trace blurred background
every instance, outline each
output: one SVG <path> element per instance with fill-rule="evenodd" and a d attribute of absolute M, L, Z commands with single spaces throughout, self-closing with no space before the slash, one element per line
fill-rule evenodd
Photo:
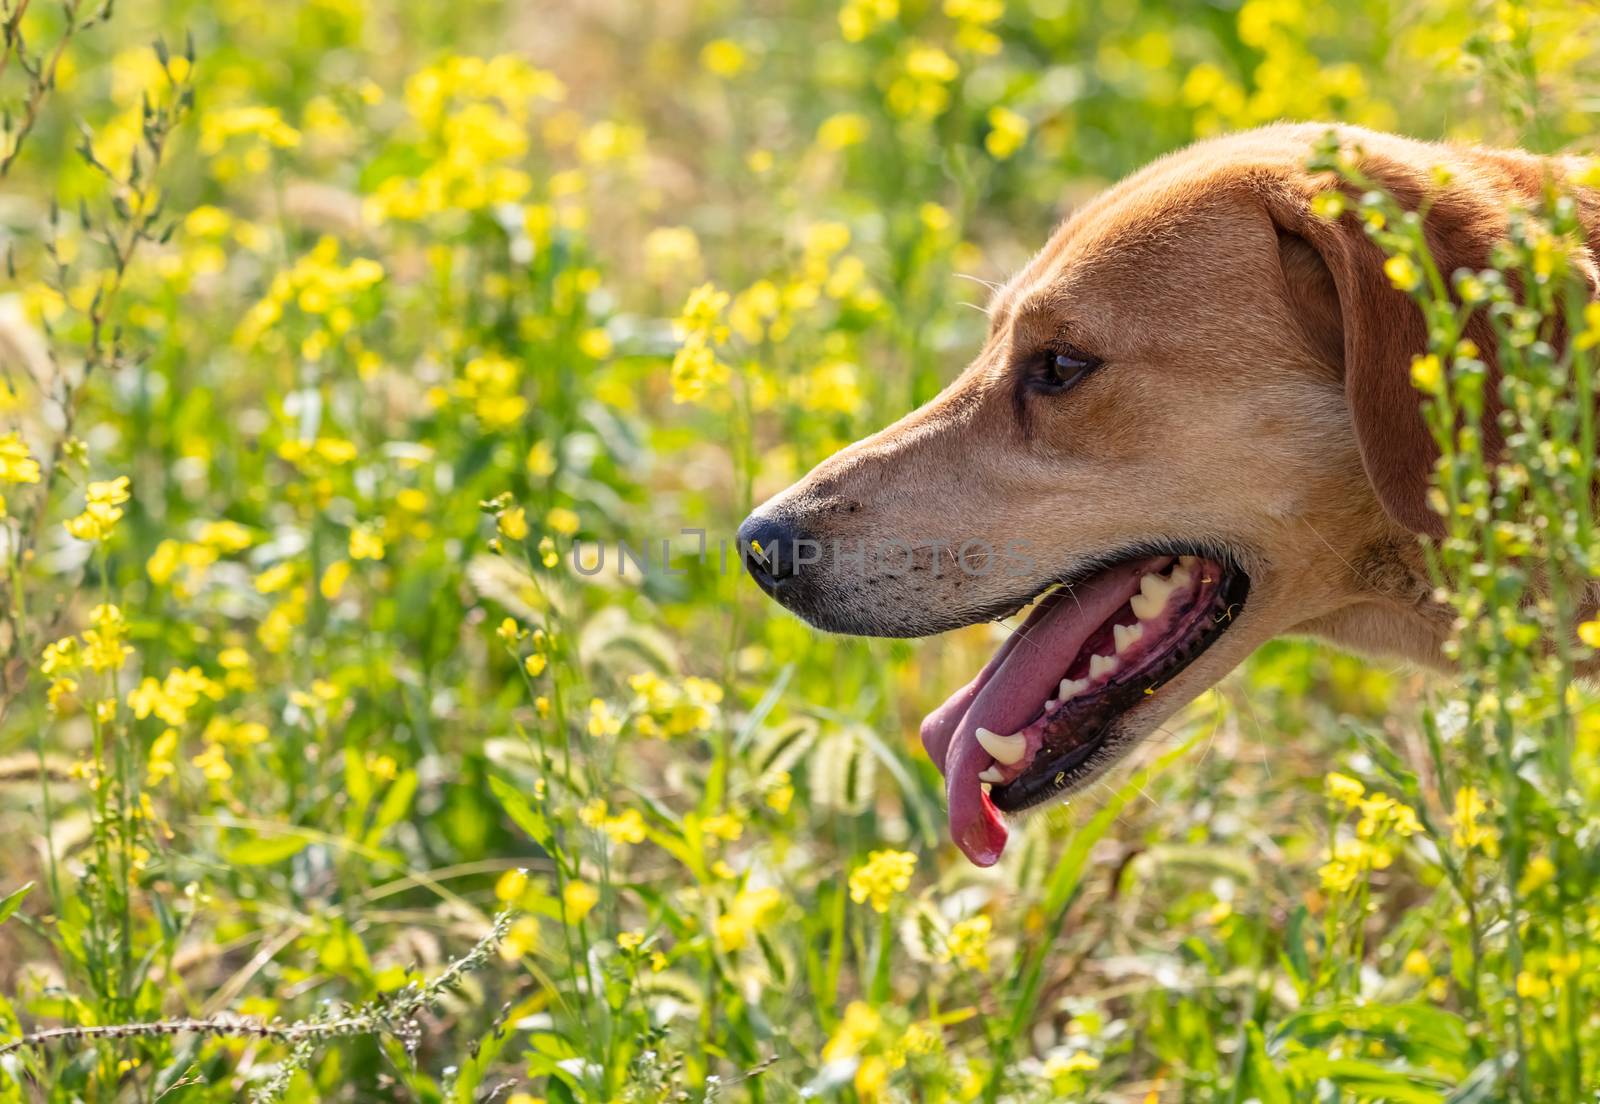
<path fill-rule="evenodd" d="M 394 996 L 444 970 L 512 906 L 509 933 L 405 1034 L 380 1015 L 354 1036 L 299 1049 L 268 1039 L 182 1035 L 61 1044 L 0 1059 L 16 1099 L 638 1100 L 741 1099 L 1467 1100 L 1457 1094 L 1494 1048 L 1463 1025 L 1438 869 L 1407 853 L 1368 872 L 1351 929 L 1334 921 L 1351 885 L 1319 873 L 1331 841 L 1326 771 L 1371 774 L 1373 746 L 1421 763 L 1420 677 L 1295 641 L 1276 642 L 1073 806 L 1030 819 L 997 869 L 972 869 L 944 839 L 943 785 L 915 739 L 919 718 L 980 667 L 1004 628 L 984 626 L 917 643 L 828 638 L 781 611 L 714 553 L 748 510 L 831 452 L 932 397 L 981 345 L 986 298 L 1086 196 L 1193 138 L 1283 119 L 1336 120 L 1411 134 L 1591 154 L 1600 86 L 1600 9 L 1590 2 L 1007 0 L 496 3 L 119 0 L 115 7 L 9 0 L 26 59 L 0 73 L 8 121 L 0 232 L 11 266 L 0 301 L 0 430 L 44 469 L 9 468 L 0 783 L 0 894 L 34 882 L 0 930 L 0 1028 L 99 1024 L 234 1012 L 297 1023 Z M 572 571 L 572 544 L 666 538 L 686 575 Z M 1379 1027 L 1307 1017 L 1345 1002 L 1401 1009 Z M 689 528 L 708 530 L 714 556 L 697 564 Z"/>

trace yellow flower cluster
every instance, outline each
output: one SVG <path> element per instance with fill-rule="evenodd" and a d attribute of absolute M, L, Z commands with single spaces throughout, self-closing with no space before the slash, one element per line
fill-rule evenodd
<path fill-rule="evenodd" d="M 709 389 L 725 382 L 729 369 L 716 357 L 715 346 L 726 340 L 729 330 L 721 321 L 721 314 L 730 301 L 730 295 L 708 283 L 696 288 L 691 292 L 674 326 L 680 345 L 671 364 L 670 377 L 674 402 L 681 403 L 700 401 L 705 398 Z"/>
<path fill-rule="evenodd" d="M 0 482 L 14 484 L 31 484 L 39 482 L 41 475 L 40 465 L 32 456 L 28 447 L 16 431 L 0 435 Z M 6 517 L 6 498 L 0 494 L 0 518 Z"/>
<path fill-rule="evenodd" d="M 77 636 L 64 637 L 44 646 L 39 672 L 51 680 L 47 693 L 52 711 L 61 712 L 67 699 L 79 690 L 79 682 L 74 676 L 86 670 L 99 674 L 117 670 L 134 651 L 127 643 L 127 622 L 119 606 L 104 603 L 94 607 L 89 614 L 90 627 Z M 106 699 L 96 707 L 103 712 L 115 711 L 115 699 Z"/>
<path fill-rule="evenodd" d="M 852 900 L 857 903 L 870 903 L 870 907 L 880 914 L 887 912 L 893 897 L 909 888 L 916 865 L 916 855 L 910 852 L 894 850 L 878 850 L 870 853 L 867 861 L 851 872 L 848 885 Z"/>
<path fill-rule="evenodd" d="M 529 64 L 525 59 L 510 54 L 488 58 L 451 56 L 412 75 L 405 85 L 404 100 L 410 117 L 426 136 L 428 160 L 420 174 L 395 174 L 381 182 L 366 206 L 372 219 L 420 220 L 449 211 L 477 211 L 497 204 L 522 202 L 534 185 L 529 173 L 513 164 L 527 153 L 529 132 L 528 109 L 533 101 L 558 102 L 565 98 L 566 88 L 558 78 Z"/>
<path fill-rule="evenodd" d="M 137 687 L 127 693 L 127 702 L 139 719 L 145 719 L 153 714 L 169 726 L 180 727 L 187 723 L 190 711 L 206 697 L 215 702 L 223 697 L 223 686 L 208 677 L 196 666 L 184 669 L 172 668 L 162 680 L 147 675 Z"/>
<path fill-rule="evenodd" d="M 715 727 L 719 716 L 718 708 L 723 698 L 723 689 L 718 683 L 691 675 L 678 682 L 667 681 L 650 671 L 630 676 L 629 684 L 635 695 L 631 708 L 635 728 L 641 735 L 657 738 L 674 738 L 706 732 Z"/>
<path fill-rule="evenodd" d="M 89 482 L 85 492 L 85 507 L 82 513 L 64 522 L 67 532 L 77 539 L 88 542 L 103 542 L 112 532 L 125 512 L 120 508 L 130 500 L 129 479 L 125 476 L 107 481 Z"/>
<path fill-rule="evenodd" d="M 333 339 L 345 336 L 354 326 L 357 318 L 353 303 L 357 296 L 378 284 L 386 276 L 382 264 L 370 258 L 354 258 L 347 264 L 340 264 L 340 243 L 327 235 L 286 271 L 280 271 L 273 279 L 265 296 L 248 309 L 233 334 L 236 347 L 247 348 L 282 340 L 275 328 L 291 305 L 318 324 L 298 350 L 307 360 L 319 361 Z"/>
<path fill-rule="evenodd" d="M 746 946 L 752 937 L 765 928 L 782 903 L 781 893 L 774 887 L 741 890 L 722 913 L 714 919 L 713 931 L 719 949 L 725 953 L 736 951 Z"/>
<path fill-rule="evenodd" d="M 1365 787 L 1357 778 L 1331 771 L 1324 779 L 1324 790 L 1330 800 L 1347 809 L 1360 812 L 1353 836 L 1336 840 L 1318 872 L 1323 888 L 1335 893 L 1347 892 L 1368 872 L 1391 866 L 1400 841 L 1422 832 L 1423 827 L 1414 809 L 1382 792 L 1367 795 Z"/>

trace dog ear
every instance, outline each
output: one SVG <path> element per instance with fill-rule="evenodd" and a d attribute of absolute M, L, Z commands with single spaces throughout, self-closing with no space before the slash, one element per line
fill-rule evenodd
<path fill-rule="evenodd" d="M 1427 504 L 1437 449 L 1421 412 L 1421 396 L 1411 382 L 1411 360 L 1428 349 L 1425 317 L 1407 292 L 1395 288 L 1384 270 L 1385 252 L 1368 237 L 1354 211 L 1332 220 L 1321 218 L 1311 210 L 1316 187 L 1277 187 L 1269 191 L 1267 207 L 1279 234 L 1279 253 L 1291 306 L 1314 347 L 1337 357 L 1364 470 L 1382 507 L 1392 520 L 1414 533 L 1442 537 L 1443 521 Z M 1495 242 L 1504 235 L 1504 215 L 1456 190 L 1431 197 L 1425 232 L 1436 264 L 1447 277 L 1460 267 L 1485 268 Z M 1498 451 L 1496 341 L 1486 318 L 1480 313 L 1470 321 L 1465 335 L 1475 342 L 1490 371 L 1483 430 L 1486 451 Z M 1363 164 L 1404 206 L 1415 207 L 1427 196 L 1428 180 L 1424 172 L 1405 166 Z"/>

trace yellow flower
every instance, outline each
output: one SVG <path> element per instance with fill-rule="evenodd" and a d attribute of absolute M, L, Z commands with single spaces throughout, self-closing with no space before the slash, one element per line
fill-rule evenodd
<path fill-rule="evenodd" d="M 849 875 L 849 889 L 852 900 L 858 904 L 869 902 L 871 907 L 880 914 L 886 912 L 894 895 L 903 892 L 909 887 L 916 864 L 916 856 L 910 852 L 891 850 L 871 851 L 867 861 Z"/>
<path fill-rule="evenodd" d="M 1452 839 L 1456 847 L 1465 849 L 1480 848 L 1490 857 L 1498 855 L 1498 839 L 1492 827 L 1481 824 L 1480 819 L 1488 812 L 1488 807 L 1479 791 L 1474 786 L 1463 786 L 1457 792 L 1454 799 L 1453 828 Z"/>
<path fill-rule="evenodd" d="M 545 523 L 550 529 L 563 536 L 570 536 L 577 533 L 581 524 L 581 520 L 576 512 L 566 507 L 557 506 L 550 509 L 545 516 Z"/>
<path fill-rule="evenodd" d="M 1364 786 L 1359 780 L 1337 772 L 1329 772 L 1324 778 L 1324 789 L 1329 798 L 1351 808 L 1359 804 L 1365 793 Z"/>
<path fill-rule="evenodd" d="M 512 541 L 520 542 L 528 536 L 529 528 L 524 508 L 518 506 L 502 511 L 496 518 L 499 533 Z"/>
<path fill-rule="evenodd" d="M 589 710 L 588 733 L 594 737 L 608 737 L 617 735 L 621 731 L 622 721 L 602 699 L 591 699 Z"/>
<path fill-rule="evenodd" d="M 147 757 L 146 772 L 146 785 L 152 787 L 175 774 L 178 742 L 178 732 L 172 728 L 166 728 L 152 743 Z"/>
<path fill-rule="evenodd" d="M 725 952 L 737 951 L 745 946 L 752 935 L 763 930 L 771 915 L 781 904 L 781 894 L 773 886 L 739 892 L 726 911 L 714 920 L 714 933 L 719 948 Z"/>
<path fill-rule="evenodd" d="M 26 443 L 22 441 L 19 433 L 13 431 L 0 437 L 0 481 L 12 483 L 37 483 L 42 475 L 40 465 L 33 459 Z"/>
<path fill-rule="evenodd" d="M 641 814 L 635 809 L 630 808 L 613 817 L 607 817 L 602 825 L 603 831 L 615 844 L 638 844 L 646 838 L 646 827 Z"/>
<path fill-rule="evenodd" d="M 210 743 L 200 755 L 194 757 L 192 761 L 195 766 L 201 769 L 204 776 L 208 781 L 219 785 L 227 782 L 233 777 L 233 771 L 227 760 L 222 746 L 217 743 Z"/>
<path fill-rule="evenodd" d="M 127 656 L 134 651 L 124 643 L 127 628 L 125 619 L 119 607 L 103 603 L 91 609 L 90 618 L 93 627 L 82 634 L 84 661 L 96 672 L 105 672 L 119 668 Z"/>
<path fill-rule="evenodd" d="M 541 537 L 538 546 L 538 553 L 541 564 L 548 569 L 556 567 L 559 563 L 559 557 L 553 540 L 549 536 Z"/>
<path fill-rule="evenodd" d="M 1591 620 L 1580 624 L 1577 631 L 1580 640 L 1589 647 L 1600 648 L 1600 620 Z"/>
<path fill-rule="evenodd" d="M 946 942 L 945 961 L 955 960 L 965 967 L 977 972 L 986 972 L 990 966 L 989 943 L 992 932 L 992 920 L 987 914 L 980 914 L 955 923 L 952 928 Z"/>
<path fill-rule="evenodd" d="M 1419 978 L 1429 978 L 1432 974 L 1432 966 L 1425 953 L 1418 949 L 1412 949 L 1405 958 L 1402 967 L 1406 973 Z"/>
<path fill-rule="evenodd" d="M 870 123 L 865 116 L 854 112 L 842 112 L 829 117 L 819 126 L 816 137 L 817 144 L 826 150 L 840 150 L 862 143 L 870 134 Z"/>
<path fill-rule="evenodd" d="M 547 659 L 542 653 L 532 653 L 524 659 L 524 668 L 529 676 L 536 678 L 543 673 L 547 665 Z"/>
<path fill-rule="evenodd" d="M 583 881 L 571 881 L 566 884 L 563 891 L 563 911 L 565 919 L 569 922 L 581 921 L 599 901 L 599 891 Z"/>
<path fill-rule="evenodd" d="M 845 1013 L 839 1025 L 823 1049 L 822 1057 L 825 1064 L 848 1059 L 859 1055 L 865 1046 L 875 1038 L 883 1024 L 880 1014 L 869 1005 L 860 1001 L 852 1001 L 846 1008 Z"/>
<path fill-rule="evenodd" d="M 723 813 L 704 818 L 701 822 L 701 829 L 707 836 L 729 842 L 736 841 L 742 836 L 744 825 L 739 818 L 731 814 Z"/>
<path fill-rule="evenodd" d="M 90 542 L 101 541 L 110 535 L 115 525 L 125 515 L 121 506 L 130 500 L 129 479 L 125 476 L 108 481 L 91 482 L 86 489 L 84 513 L 63 523 L 68 532 L 77 539 Z"/>
<path fill-rule="evenodd" d="M 1421 285 L 1421 273 L 1414 261 L 1406 255 L 1397 255 L 1386 259 L 1383 268 L 1394 288 L 1408 292 L 1415 289 Z"/>
<path fill-rule="evenodd" d="M 724 78 L 731 78 L 739 74 L 746 66 L 747 56 L 745 51 L 738 43 L 726 38 L 719 38 L 707 43 L 700 52 L 700 62 L 703 68 L 714 75 Z"/>
<path fill-rule="evenodd" d="M 985 139 L 985 146 L 990 155 L 999 160 L 1008 159 L 1020 149 L 1029 131 L 1029 124 L 1023 116 L 1003 106 L 997 106 L 990 109 L 987 118 L 990 129 Z"/>
<path fill-rule="evenodd" d="M 350 530 L 348 551 L 351 560 L 383 560 L 385 553 L 385 545 L 381 536 L 373 528 L 359 525 Z"/>
<path fill-rule="evenodd" d="M 331 563 L 325 571 L 319 583 L 319 591 L 324 599 L 331 602 L 337 599 L 342 592 L 352 570 L 351 561 L 340 559 Z"/>
<path fill-rule="evenodd" d="M 860 42 L 878 27 L 899 18 L 899 0 L 846 0 L 839 12 L 838 19 L 842 37 L 848 42 Z"/>
<path fill-rule="evenodd" d="M 1432 394 L 1439 393 L 1444 377 L 1442 363 L 1438 355 L 1429 353 L 1412 357 L 1410 369 L 1410 376 L 1414 386 L 1420 390 Z"/>
<path fill-rule="evenodd" d="M 503 902 L 513 902 L 519 900 L 527 889 L 529 884 L 528 871 L 521 869 L 513 869 L 504 872 L 496 882 L 495 891 L 496 898 Z"/>
<path fill-rule="evenodd" d="M 532 953 L 538 948 L 540 941 L 540 931 L 537 919 L 531 915 L 517 917 L 499 948 L 499 955 L 503 961 L 514 962 Z"/>

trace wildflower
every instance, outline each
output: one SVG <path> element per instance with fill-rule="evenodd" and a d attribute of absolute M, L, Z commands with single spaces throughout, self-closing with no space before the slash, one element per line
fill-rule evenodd
<path fill-rule="evenodd" d="M 1498 839 L 1493 829 L 1479 822 L 1487 811 L 1487 806 L 1480 792 L 1473 786 L 1463 786 L 1457 791 L 1454 801 L 1453 828 L 1452 839 L 1455 846 L 1463 849 L 1480 848 L 1491 858 L 1498 854 Z"/>
<path fill-rule="evenodd" d="M 257 591 L 262 594 L 270 594 L 283 590 L 293 582 L 296 574 L 296 566 L 288 562 L 281 562 L 264 570 L 255 577 L 254 584 Z"/>
<path fill-rule="evenodd" d="M 781 903 L 781 894 L 774 886 L 739 892 L 726 911 L 714 920 L 714 933 L 719 949 L 725 952 L 737 951 L 747 944 L 752 935 L 763 929 L 768 919 Z"/>
<path fill-rule="evenodd" d="M 547 665 L 547 659 L 545 655 L 536 652 L 528 655 L 524 660 L 524 669 L 529 676 L 536 678 L 542 674 Z"/>
<path fill-rule="evenodd" d="M 41 476 L 41 468 L 37 461 L 33 459 L 26 443 L 22 441 L 19 433 L 13 431 L 0 437 L 0 481 L 16 484 L 37 483 Z"/>
<path fill-rule="evenodd" d="M 1410 257 L 1402 254 L 1390 257 L 1385 262 L 1383 268 L 1393 287 L 1403 291 L 1413 291 L 1421 285 L 1421 273 L 1416 264 Z"/>
<path fill-rule="evenodd" d="M 84 661 L 96 672 L 110 671 L 121 666 L 127 656 L 134 651 L 124 643 L 127 628 L 126 621 L 119 607 L 109 604 L 101 604 L 91 609 L 90 620 L 93 627 L 82 634 Z"/>
<path fill-rule="evenodd" d="M 1600 648 L 1600 620 L 1590 620 L 1582 623 L 1578 626 L 1577 633 L 1581 642 L 1590 647 Z"/>
<path fill-rule="evenodd" d="M 596 698 L 591 700 L 589 710 L 588 733 L 595 738 L 615 736 L 621 731 L 621 720 L 603 700 Z"/>
<path fill-rule="evenodd" d="M 988 112 L 987 119 L 990 129 L 985 139 L 985 149 L 997 160 L 1006 160 L 1020 149 L 1028 134 L 1029 124 L 1023 116 L 1003 106 L 996 106 Z"/>
<path fill-rule="evenodd" d="M 620 950 L 630 953 L 636 951 L 643 944 L 644 934 L 638 931 L 629 930 L 618 933 L 616 940 L 617 945 Z"/>
<path fill-rule="evenodd" d="M 496 518 L 497 528 L 500 534 L 513 541 L 520 542 L 528 536 L 529 529 L 524 508 L 518 506 L 503 511 Z"/>
<path fill-rule="evenodd" d="M 147 756 L 146 765 L 146 786 L 153 787 L 175 775 L 178 740 L 178 732 L 173 728 L 165 728 L 152 743 Z"/>
<path fill-rule="evenodd" d="M 606 835 L 616 844 L 636 844 L 642 842 L 647 836 L 646 826 L 640 813 L 635 809 L 630 808 L 615 816 L 606 818 L 601 826 Z"/>
<path fill-rule="evenodd" d="M 916 857 L 913 853 L 893 850 L 879 850 L 871 852 L 866 862 L 851 872 L 849 879 L 849 887 L 852 900 L 858 904 L 869 902 L 872 908 L 880 914 L 887 911 L 892 897 L 908 888 L 916 865 Z"/>
<path fill-rule="evenodd" d="M 540 539 L 538 546 L 538 553 L 540 562 L 547 570 L 556 567 L 559 563 L 559 557 L 554 542 L 548 535 Z"/>
<path fill-rule="evenodd" d="M 702 49 L 699 56 L 700 63 L 708 72 L 725 79 L 734 77 L 744 70 L 747 60 L 747 53 L 738 43 L 726 38 L 719 38 L 707 43 Z"/>
<path fill-rule="evenodd" d="M 860 42 L 877 28 L 899 17 L 899 0 L 846 0 L 839 11 L 838 20 L 842 37 L 849 42 Z"/>
<path fill-rule="evenodd" d="M 344 559 L 334 561 L 328 566 L 319 582 L 319 592 L 326 601 L 335 601 L 342 592 L 352 572 L 351 561 Z"/>
<path fill-rule="evenodd" d="M 218 743 L 209 743 L 201 754 L 194 757 L 192 761 L 195 766 L 200 768 L 205 778 L 213 784 L 220 785 L 229 781 L 233 775 L 232 767 L 228 762 L 222 745 Z"/>
<path fill-rule="evenodd" d="M 61 677 L 52 680 L 47 689 L 47 706 L 52 713 L 59 715 L 64 712 L 66 702 L 79 691 L 79 684 L 76 679 L 68 677 Z"/>
<path fill-rule="evenodd" d="M 1420 949 L 1412 949 L 1406 956 L 1401 967 L 1406 973 L 1419 978 L 1428 978 L 1433 974 L 1432 966 L 1427 957 Z"/>
<path fill-rule="evenodd" d="M 565 885 L 562 896 L 564 917 L 569 923 L 582 920 L 599 901 L 599 891 L 584 881 L 572 881 Z"/>
<path fill-rule="evenodd" d="M 738 817 L 731 814 L 723 813 L 704 818 L 700 823 L 702 831 L 709 837 L 729 842 L 737 841 L 742 835 L 744 826 Z"/>
<path fill-rule="evenodd" d="M 842 112 L 828 117 L 819 126 L 816 137 L 817 144 L 825 150 L 841 150 L 865 141 L 870 132 L 870 123 L 863 115 L 853 112 Z"/>
<path fill-rule="evenodd" d="M 1424 355 L 1417 355 L 1412 358 L 1410 369 L 1410 377 L 1414 386 L 1420 390 L 1432 394 L 1439 392 L 1443 378 L 1442 362 L 1438 356 L 1432 353 Z"/>
<path fill-rule="evenodd" d="M 526 870 L 518 868 L 504 872 L 497 881 L 495 887 L 495 897 L 502 902 L 515 902 L 521 898 L 529 886 L 529 878 Z"/>
<path fill-rule="evenodd" d="M 829 1063 L 845 1060 L 859 1055 L 867 1044 L 877 1036 L 882 1024 L 881 1015 L 874 1009 L 862 1001 L 852 1001 L 847 1007 L 839 1025 L 824 1047 L 822 1054 L 824 1062 Z"/>
<path fill-rule="evenodd" d="M 383 560 L 385 553 L 385 546 L 382 537 L 371 527 L 358 525 L 350 530 L 348 550 L 351 560 Z"/>
<path fill-rule="evenodd" d="M 952 927 L 946 942 L 945 961 L 953 960 L 976 972 L 987 972 L 990 964 L 989 953 L 989 942 L 992 931 L 992 920 L 988 915 L 980 914 L 958 922 Z"/>
<path fill-rule="evenodd" d="M 793 801 L 795 791 L 789 772 L 779 771 L 769 782 L 766 790 L 765 799 L 767 805 L 780 816 L 787 813 Z"/>
<path fill-rule="evenodd" d="M 75 538 L 88 542 L 102 541 L 109 536 L 115 525 L 125 515 L 121 506 L 130 500 L 129 479 L 125 476 L 107 481 L 90 482 L 86 490 L 85 509 L 81 514 L 63 523 L 68 532 Z"/>
<path fill-rule="evenodd" d="M 550 529 L 563 536 L 570 536 L 578 532 L 581 522 L 576 512 L 567 507 L 557 506 L 548 511 L 545 517 L 545 523 Z"/>
<path fill-rule="evenodd" d="M 1359 780 L 1337 772 L 1329 772 L 1324 779 L 1324 791 L 1330 799 L 1342 803 L 1348 807 L 1353 808 L 1360 802 L 1365 793 L 1364 786 Z"/>
<path fill-rule="evenodd" d="M 1368 871 L 1386 868 L 1393 860 L 1387 849 L 1362 839 L 1340 839 L 1318 872 L 1322 886 L 1331 892 L 1342 893 L 1352 888 Z"/>

